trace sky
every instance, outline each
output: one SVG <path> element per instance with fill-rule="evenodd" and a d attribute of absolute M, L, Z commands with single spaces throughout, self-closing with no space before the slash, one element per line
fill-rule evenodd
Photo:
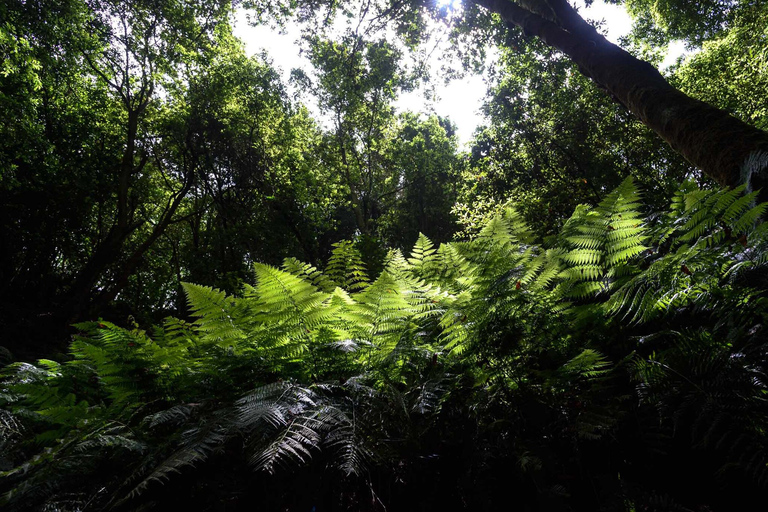
<path fill-rule="evenodd" d="M 484 123 L 484 118 L 480 111 L 487 89 L 486 81 L 479 75 L 468 75 L 461 79 L 454 80 L 447 84 L 438 85 L 436 91 L 437 98 L 430 100 L 426 98 L 423 90 L 419 89 L 401 95 L 396 104 L 396 110 L 438 114 L 449 117 L 457 127 L 457 134 L 461 144 L 466 145 L 471 139 L 476 128 Z M 266 52 L 286 83 L 293 68 L 299 68 L 309 72 L 312 67 L 307 58 L 300 54 L 297 42 L 301 32 L 295 27 L 290 27 L 284 34 L 265 26 L 252 27 L 248 24 L 246 12 L 240 9 L 236 16 L 234 33 L 245 43 L 246 52 L 250 55 Z M 582 15 L 587 18 L 599 21 L 604 20 L 608 33 L 607 38 L 615 43 L 631 30 L 631 19 L 623 6 L 605 4 L 602 0 L 595 0 L 590 8 L 583 8 L 583 0 L 576 0 Z M 683 52 L 682 44 L 673 44 L 662 67 L 670 66 Z M 319 118 L 317 107 L 304 99 L 310 109 Z M 437 0 L 442 3 L 452 2 L 458 4 L 461 0 Z"/>

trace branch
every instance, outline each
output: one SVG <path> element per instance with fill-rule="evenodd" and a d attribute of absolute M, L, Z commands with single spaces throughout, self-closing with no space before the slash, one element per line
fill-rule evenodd
<path fill-rule="evenodd" d="M 533 35 L 543 40 L 544 42 L 570 56 L 577 51 L 580 46 L 584 46 L 584 40 L 565 30 L 553 22 L 546 19 L 540 15 L 524 8 L 510 0 L 472 0 L 475 4 L 483 7 L 499 15 L 503 19 L 521 28 L 526 35 Z"/>
<path fill-rule="evenodd" d="M 90 68 L 103 80 L 117 92 L 124 102 L 128 101 L 123 92 L 122 87 L 117 85 L 117 83 L 109 79 L 104 72 L 100 70 L 92 60 L 90 55 L 84 52 L 83 55 Z"/>
<path fill-rule="evenodd" d="M 581 17 L 573 6 L 571 6 L 567 0 L 546 0 L 556 17 L 556 21 L 561 27 L 574 34 L 592 41 L 599 44 L 608 42 L 604 36 L 597 31 L 594 27 Z"/>

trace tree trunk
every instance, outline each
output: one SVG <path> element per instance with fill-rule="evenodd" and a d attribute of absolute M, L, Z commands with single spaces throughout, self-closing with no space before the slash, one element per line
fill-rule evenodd
<path fill-rule="evenodd" d="M 63 308 L 65 312 L 67 323 L 73 323 L 81 320 L 90 314 L 91 296 L 94 288 L 106 269 L 118 259 L 125 239 L 129 234 L 118 233 L 114 227 L 106 239 L 101 243 L 83 268 L 78 272 L 70 289 L 64 298 Z"/>
<path fill-rule="evenodd" d="M 566 0 L 542 0 L 525 2 L 526 8 L 509 0 L 471 0 L 497 14 L 506 21 L 519 27 L 527 34 L 533 35 L 568 56 L 582 72 L 621 103 L 642 122 L 653 130 L 691 163 L 722 186 L 732 187 L 745 183 L 752 189 L 761 189 L 759 201 L 768 201 L 768 191 L 764 187 L 768 170 L 768 133 L 742 122 L 725 111 L 690 97 L 670 85 L 652 65 L 635 57 L 607 40 L 582 18 Z"/>

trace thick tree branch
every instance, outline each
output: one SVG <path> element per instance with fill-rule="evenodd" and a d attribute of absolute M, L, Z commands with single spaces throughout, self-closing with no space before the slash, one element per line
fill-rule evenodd
<path fill-rule="evenodd" d="M 692 164 L 723 186 L 738 186 L 746 181 L 755 189 L 762 189 L 759 200 L 768 201 L 768 191 L 764 187 L 768 170 L 768 134 L 743 122 L 724 111 L 692 98 L 671 86 L 654 67 L 604 39 L 596 39 L 584 25 L 586 21 L 577 21 L 578 14 L 563 0 L 551 0 L 550 5 L 558 15 L 557 24 L 508 0 L 472 0 L 478 5 L 498 14 L 506 21 L 518 26 L 527 34 L 535 36 L 570 57 L 583 73 L 611 94 L 645 125 L 652 129 Z"/>

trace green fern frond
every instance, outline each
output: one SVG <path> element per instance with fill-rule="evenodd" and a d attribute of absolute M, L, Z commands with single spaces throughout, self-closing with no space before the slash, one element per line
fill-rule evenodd
<path fill-rule="evenodd" d="M 235 300 L 228 296 L 223 292 L 214 288 L 186 283 L 182 283 L 191 313 L 197 318 L 195 324 L 202 340 L 225 346 L 234 344 L 245 338 L 243 331 L 237 326 L 235 320 L 238 315 L 238 311 Z"/>
<path fill-rule="evenodd" d="M 586 349 L 563 365 L 560 370 L 566 374 L 581 376 L 587 378 L 594 378 L 603 376 L 609 372 L 611 364 L 603 354 L 591 349 Z"/>
<path fill-rule="evenodd" d="M 352 291 L 361 290 L 368 286 L 370 281 L 366 269 L 359 252 L 352 241 L 347 240 L 333 244 L 334 248 L 325 270 L 326 275 L 330 278 L 334 285 Z"/>
<path fill-rule="evenodd" d="M 300 278 L 307 281 L 320 290 L 324 292 L 332 292 L 336 286 L 333 280 L 315 267 L 307 263 L 304 263 L 295 258 L 291 257 L 285 259 L 282 266 L 283 270 Z"/>
<path fill-rule="evenodd" d="M 415 245 L 408 260 L 412 268 L 412 271 L 417 278 L 433 280 L 438 275 L 439 271 L 439 257 L 437 254 L 437 250 L 434 246 L 431 240 L 422 233 L 420 233 Z"/>
<path fill-rule="evenodd" d="M 570 250 L 558 256 L 564 266 L 558 275 L 570 285 L 559 287 L 560 292 L 573 298 L 585 299 L 610 290 L 632 275 L 634 267 L 627 265 L 648 249 L 645 245 L 647 236 L 641 211 L 640 194 L 632 179 L 628 178 L 615 190 L 609 194 L 592 210 L 584 208 L 578 209 L 564 227 L 560 239 L 563 246 L 570 246 Z"/>
<path fill-rule="evenodd" d="M 182 446 L 169 457 L 164 460 L 126 494 L 116 505 L 121 505 L 141 495 L 153 484 L 162 484 L 168 482 L 174 474 L 179 474 L 186 468 L 194 467 L 206 461 L 214 450 L 221 446 L 230 434 L 223 425 L 214 420 L 185 432 L 181 442 Z"/>
<path fill-rule="evenodd" d="M 368 353 L 369 362 L 385 357 L 392 352 L 400 339 L 410 327 L 409 319 L 415 312 L 405 293 L 406 288 L 398 281 L 385 271 L 380 275 L 378 279 L 362 292 L 354 295 L 355 302 L 346 312 L 346 318 L 353 323 L 352 331 L 356 333 L 356 338 L 367 342 L 371 348 Z"/>

